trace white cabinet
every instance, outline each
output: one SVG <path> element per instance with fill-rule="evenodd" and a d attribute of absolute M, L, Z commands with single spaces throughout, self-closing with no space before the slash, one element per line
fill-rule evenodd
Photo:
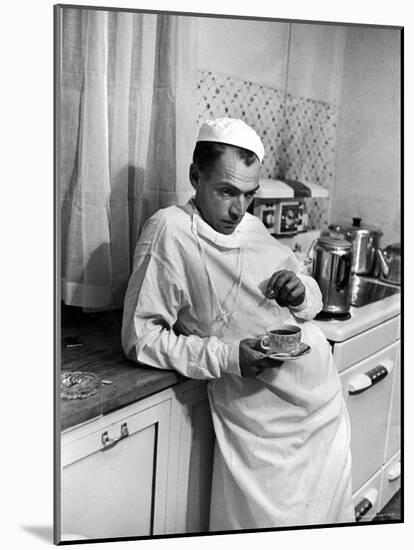
<path fill-rule="evenodd" d="M 381 349 L 395 342 L 399 337 L 399 316 L 397 316 L 344 341 L 334 344 L 334 357 L 337 367 L 340 372 L 375 353 Z"/>
<path fill-rule="evenodd" d="M 61 491 L 60 508 L 61 540 L 70 540 L 72 534 L 91 539 L 197 532 L 208 531 L 214 437 L 205 383 L 188 381 L 112 413 L 90 423 L 68 430 L 61 435 Z"/>
<path fill-rule="evenodd" d="M 357 491 L 383 464 L 394 371 L 396 366 L 396 360 L 398 344 L 394 343 L 341 373 L 341 378 L 344 397 L 350 418 L 351 428 L 351 450 L 353 465 L 353 491 Z"/>
<path fill-rule="evenodd" d="M 338 342 L 332 339 L 334 332 L 330 327 L 330 335 L 334 358 L 340 375 L 344 397 L 350 417 L 353 489 L 353 497 L 359 521 L 369 521 L 386 504 L 399 488 L 399 481 L 385 483 L 388 469 L 392 467 L 400 448 L 400 428 L 401 424 L 400 411 L 400 319 L 397 315 L 349 338 Z"/>
<path fill-rule="evenodd" d="M 110 415 L 77 432 L 69 432 L 62 440 L 61 507 L 61 523 L 62 541 L 65 533 L 79 534 L 89 539 L 152 535 L 164 532 L 168 448 L 170 413 L 170 402 L 166 401 L 142 410 L 122 410 L 122 414 Z"/>

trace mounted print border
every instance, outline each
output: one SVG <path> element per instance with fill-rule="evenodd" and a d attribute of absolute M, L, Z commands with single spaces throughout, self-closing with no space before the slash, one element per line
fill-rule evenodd
<path fill-rule="evenodd" d="M 66 544 L 303 529 L 404 522 L 402 409 L 403 357 L 400 335 L 403 319 L 402 302 L 383 309 L 384 318 L 374 326 L 366 315 L 358 340 L 330 341 L 346 397 L 351 376 L 379 365 L 392 365 L 383 381 L 372 388 L 373 402 L 356 396 L 357 403 L 346 401 L 350 417 L 356 523 L 276 525 L 259 529 L 245 528 L 210 532 L 211 487 L 214 475 L 215 434 L 206 380 L 189 379 L 176 371 L 138 365 L 127 359 L 122 349 L 121 334 L 124 297 L 132 269 L 135 246 L 146 222 L 158 209 L 185 202 L 193 195 L 188 173 L 198 128 L 204 119 L 226 116 L 244 119 L 262 138 L 266 152 L 261 175 L 267 179 L 293 180 L 322 186 L 328 196 L 304 198 L 310 231 L 326 230 L 329 223 L 349 221 L 351 215 L 382 227 L 383 246 L 402 241 L 402 97 L 403 27 L 140 10 L 63 5 L 55 6 L 55 308 L 55 457 L 54 544 Z M 357 344 L 365 350 L 358 356 Z"/>

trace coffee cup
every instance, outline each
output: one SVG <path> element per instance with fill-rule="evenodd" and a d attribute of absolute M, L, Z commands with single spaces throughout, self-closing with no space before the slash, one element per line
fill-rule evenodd
<path fill-rule="evenodd" d="M 261 345 L 262 349 L 271 354 L 278 353 L 290 354 L 298 348 L 301 340 L 301 328 L 296 325 L 285 324 L 278 327 L 267 330 L 266 335 L 261 338 Z"/>

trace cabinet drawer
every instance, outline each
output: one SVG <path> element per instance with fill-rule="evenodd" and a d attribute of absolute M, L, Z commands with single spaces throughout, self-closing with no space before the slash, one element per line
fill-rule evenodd
<path fill-rule="evenodd" d="M 400 316 L 397 316 L 377 326 L 343 342 L 334 344 L 333 354 L 338 371 L 340 372 L 360 361 L 381 349 L 391 344 L 396 341 L 399 335 L 399 322 Z"/>
<path fill-rule="evenodd" d="M 104 449 L 103 434 L 107 433 L 109 440 L 113 440 L 120 439 L 123 425 L 126 425 L 129 437 L 138 432 L 148 425 L 157 421 L 159 416 L 168 416 L 171 405 L 169 400 L 134 414 L 129 414 L 126 409 L 122 416 L 119 414 L 111 414 L 94 423 L 93 428 L 85 431 L 85 435 L 76 436 L 81 430 L 69 432 L 69 436 L 62 435 L 61 456 L 61 463 L 63 467 L 78 460 L 86 457 Z"/>
<path fill-rule="evenodd" d="M 395 456 L 384 465 L 382 479 L 380 502 L 379 506 L 380 510 L 388 503 L 401 487 L 401 456 L 399 451 Z"/>
<path fill-rule="evenodd" d="M 358 490 L 383 464 L 388 421 L 389 416 L 392 386 L 398 343 L 391 345 L 340 374 L 344 397 L 350 418 L 351 428 L 351 448 L 353 468 L 353 491 Z M 365 389 L 362 383 L 371 381 L 367 374 L 374 377 L 376 367 L 385 367 L 373 381 L 373 383 Z"/>
<path fill-rule="evenodd" d="M 366 522 L 371 521 L 380 510 L 380 503 L 379 499 L 380 495 L 382 470 L 379 470 L 369 479 L 367 483 L 356 492 L 353 496 L 353 501 L 357 522 Z"/>

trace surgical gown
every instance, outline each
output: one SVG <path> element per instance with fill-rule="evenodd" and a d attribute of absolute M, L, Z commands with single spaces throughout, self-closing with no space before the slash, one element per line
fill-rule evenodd
<path fill-rule="evenodd" d="M 189 204 L 161 209 L 146 224 L 136 247 L 133 270 L 126 293 L 122 331 L 122 342 L 125 353 L 131 360 L 162 369 L 175 369 L 186 377 L 208 380 L 208 393 L 216 437 L 210 517 L 210 530 L 236 530 L 355 522 L 351 493 L 351 466 L 349 421 L 330 347 L 323 334 L 311 320 L 322 307 L 321 294 L 315 281 L 310 277 L 299 273 L 299 265 L 293 252 L 272 237 L 259 219 L 247 213 L 232 235 L 218 233 L 202 219 L 198 212 Z M 282 323 L 298 324 L 302 329 L 302 340 L 311 346 L 311 352 L 301 358 L 267 368 L 254 378 L 242 377 L 239 366 L 239 340 L 246 338 L 259 338 L 270 328 Z M 306 288 L 305 303 L 295 308 L 280 307 L 274 300 L 265 298 L 264 291 L 272 273 L 282 269 L 294 270 L 301 278 Z"/>

